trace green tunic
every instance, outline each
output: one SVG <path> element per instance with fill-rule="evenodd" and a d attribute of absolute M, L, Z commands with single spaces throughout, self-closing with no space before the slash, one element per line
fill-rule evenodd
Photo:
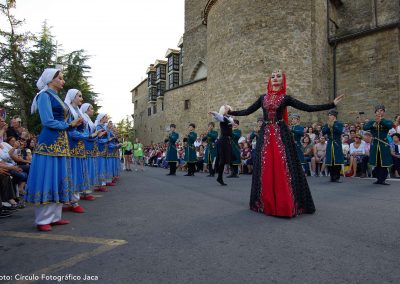
<path fill-rule="evenodd" d="M 187 143 L 185 147 L 185 155 L 184 160 L 188 163 L 197 163 L 196 149 L 194 145 L 194 141 L 195 142 L 197 138 L 197 134 L 193 131 L 189 133 L 187 139 Z"/>
<path fill-rule="evenodd" d="M 365 124 L 363 129 L 371 132 L 373 139 L 370 150 L 369 160 L 369 164 L 374 165 L 372 166 L 377 166 L 378 158 L 378 152 L 380 152 L 380 163 L 382 167 L 391 167 L 393 162 L 387 137 L 389 130 L 393 127 L 393 122 L 386 119 L 382 119 L 378 125 L 374 125 L 376 120 L 372 120 Z"/>
<path fill-rule="evenodd" d="M 166 159 L 167 162 L 177 162 L 178 160 L 177 153 L 176 142 L 179 138 L 179 134 L 175 132 L 173 132 L 169 134 L 168 139 L 168 145 Z"/>
<path fill-rule="evenodd" d="M 294 139 L 297 152 L 300 161 L 303 165 L 305 163 L 304 158 L 303 148 L 301 142 L 302 137 L 304 137 L 304 127 L 300 125 L 295 125 L 291 127 L 291 131 L 293 134 Z"/>
<path fill-rule="evenodd" d="M 241 136 L 241 130 L 237 129 L 234 129 L 232 132 L 232 141 L 231 145 L 232 149 L 232 159 L 231 164 L 234 165 L 240 165 L 241 163 L 241 153 L 240 148 L 238 142 Z"/>
<path fill-rule="evenodd" d="M 344 164 L 344 159 L 342 147 L 341 136 L 343 132 L 344 125 L 341 122 L 335 121 L 332 127 L 329 127 L 327 123 L 322 127 L 322 131 L 323 135 L 327 135 L 327 140 L 326 157 L 325 164 L 329 166 L 342 165 Z"/>
<path fill-rule="evenodd" d="M 207 133 L 207 135 L 201 140 L 203 141 L 207 141 L 207 146 L 205 152 L 205 156 L 204 163 L 207 164 L 208 164 L 210 160 L 210 163 L 214 163 L 213 162 L 216 157 L 217 151 L 215 142 L 218 137 L 218 132 L 214 130 L 212 130 Z"/>

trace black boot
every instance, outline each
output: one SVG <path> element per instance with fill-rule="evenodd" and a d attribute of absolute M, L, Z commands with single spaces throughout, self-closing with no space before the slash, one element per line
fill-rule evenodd
<path fill-rule="evenodd" d="M 218 177 L 217 180 L 217 182 L 221 184 L 222 186 L 226 186 L 228 184 L 224 183 L 224 182 L 222 178 L 223 177 Z"/>

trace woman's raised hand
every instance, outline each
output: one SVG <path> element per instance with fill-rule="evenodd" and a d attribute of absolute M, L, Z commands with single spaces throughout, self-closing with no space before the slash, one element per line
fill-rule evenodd
<path fill-rule="evenodd" d="M 336 105 L 343 99 L 345 95 L 343 94 L 338 97 L 334 99 L 334 104 Z"/>

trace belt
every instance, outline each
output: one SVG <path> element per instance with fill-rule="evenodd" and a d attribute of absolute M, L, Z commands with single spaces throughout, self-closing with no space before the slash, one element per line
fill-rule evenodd
<path fill-rule="evenodd" d="M 278 123 L 283 121 L 283 119 L 277 120 L 273 119 L 271 120 L 264 120 L 263 122 L 266 124 L 271 124 L 275 123 L 278 124 Z"/>

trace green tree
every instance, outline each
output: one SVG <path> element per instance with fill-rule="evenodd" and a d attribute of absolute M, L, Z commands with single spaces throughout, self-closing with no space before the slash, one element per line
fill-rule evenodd
<path fill-rule="evenodd" d="M 23 122 L 26 122 L 28 117 L 27 106 L 30 105 L 30 95 L 32 92 L 33 88 L 27 79 L 27 69 L 29 50 L 29 44 L 33 37 L 31 33 L 19 33 L 18 29 L 23 25 L 23 21 L 16 19 L 12 12 L 16 6 L 15 1 L 7 0 L 4 4 L 0 4 L 0 16 L 4 16 L 8 25 L 9 26 L 0 29 L 0 93 L 3 98 L 1 102 L 7 109 L 10 115 L 18 114 L 22 116 Z"/>
<path fill-rule="evenodd" d="M 118 131 L 120 137 L 125 137 L 127 134 L 129 137 L 129 139 L 132 139 L 134 135 L 134 130 L 132 120 L 131 122 L 127 116 L 126 118 L 121 120 L 117 123 L 117 127 Z"/>
<path fill-rule="evenodd" d="M 87 64 L 87 62 L 90 58 L 90 56 L 86 54 L 85 50 L 77 50 L 62 56 L 59 61 L 65 67 L 63 71 L 65 82 L 64 91 L 65 93 L 70 89 L 74 88 L 80 90 L 83 96 L 83 101 L 92 105 L 96 114 L 100 106 L 97 106 L 98 94 L 93 91 L 92 86 L 88 81 L 89 77 L 87 74 L 90 68 Z"/>
<path fill-rule="evenodd" d="M 90 57 L 84 50 L 79 50 L 68 53 L 64 55 L 58 56 L 58 47 L 49 27 L 46 21 L 43 23 L 41 32 L 36 36 L 29 32 L 25 33 L 18 33 L 18 29 L 22 26 L 24 22 L 15 18 L 12 13 L 16 7 L 15 0 L 6 0 L 6 4 L 0 4 L 0 16 L 4 16 L 8 24 L 6 28 L 0 27 L 0 94 L 2 98 L 0 102 L 7 110 L 10 115 L 19 114 L 22 118 L 23 123 L 27 126 L 29 130 L 35 133 L 39 132 L 41 126 L 38 114 L 30 115 L 30 109 L 32 101 L 37 92 L 36 83 L 44 69 L 50 67 L 54 67 L 59 64 L 65 67 L 63 71 L 66 84 L 60 95 L 63 98 L 68 89 L 73 88 L 79 89 L 82 93 L 85 102 L 91 103 L 96 113 L 98 109 L 97 100 L 98 94 L 94 92 L 92 87 L 88 80 L 88 69 L 87 62 Z"/>
<path fill-rule="evenodd" d="M 28 63 L 26 72 L 26 79 L 28 83 L 32 88 L 32 91 L 26 95 L 28 99 L 28 103 L 24 109 L 24 110 L 28 116 L 30 113 L 30 105 L 34 97 L 38 91 L 36 88 L 36 82 L 42 73 L 45 68 L 51 67 L 55 66 L 57 50 L 57 46 L 54 37 L 51 33 L 51 27 L 48 26 L 46 21 L 44 21 L 42 27 L 41 31 L 38 36 L 34 38 L 34 43 L 32 48 L 30 49 Z M 40 119 L 38 114 L 34 114 L 29 117 L 27 124 L 29 130 L 33 132 L 38 133 L 41 127 L 40 123 Z"/>

